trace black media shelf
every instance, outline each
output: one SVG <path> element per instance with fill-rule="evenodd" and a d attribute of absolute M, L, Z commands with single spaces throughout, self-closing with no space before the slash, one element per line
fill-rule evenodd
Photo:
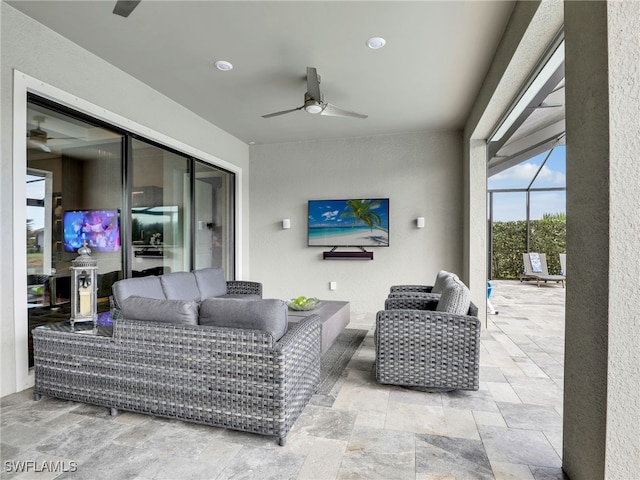
<path fill-rule="evenodd" d="M 323 260 L 373 260 L 373 252 L 365 251 L 336 251 L 332 250 L 330 251 L 323 252 Z"/>

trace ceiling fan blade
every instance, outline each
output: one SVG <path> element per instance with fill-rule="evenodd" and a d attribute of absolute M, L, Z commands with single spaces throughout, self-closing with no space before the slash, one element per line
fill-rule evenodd
<path fill-rule="evenodd" d="M 141 0 L 118 0 L 114 8 L 113 13 L 119 15 L 123 17 L 128 17 L 137 6 Z"/>
<path fill-rule="evenodd" d="M 366 115 L 346 110 L 343 109 L 329 103 L 327 103 L 325 107 L 320 114 L 325 115 L 341 117 L 351 117 L 364 119 L 369 117 Z"/>
<path fill-rule="evenodd" d="M 262 118 L 269 118 L 286 114 L 303 109 L 304 105 L 299 107 L 282 111 L 272 113 L 268 114 L 262 116 Z"/>
<path fill-rule="evenodd" d="M 315 100 L 318 102 L 322 102 L 319 84 L 318 74 L 315 67 L 307 67 L 307 93 L 311 99 Z"/>

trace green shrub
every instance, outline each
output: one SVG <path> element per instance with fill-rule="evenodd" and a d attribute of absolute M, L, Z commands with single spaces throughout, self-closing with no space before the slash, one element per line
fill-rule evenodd
<path fill-rule="evenodd" d="M 527 252 L 526 246 L 527 228 L 526 221 L 511 221 L 509 222 L 494 222 L 492 232 L 493 243 L 492 248 L 492 271 L 494 279 L 515 279 L 523 272 L 523 263 L 522 254 Z M 566 253 L 566 214 L 544 214 L 542 219 L 530 221 L 530 252 L 546 253 L 549 274 L 557 274 L 560 270 L 559 253 Z"/>

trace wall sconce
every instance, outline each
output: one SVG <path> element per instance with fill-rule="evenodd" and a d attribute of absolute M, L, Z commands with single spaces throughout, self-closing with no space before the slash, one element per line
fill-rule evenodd
<path fill-rule="evenodd" d="M 423 217 L 418 217 L 416 220 L 416 227 L 419 228 L 424 228 L 425 226 L 425 218 Z"/>
<path fill-rule="evenodd" d="M 290 229 L 291 227 L 291 223 L 290 219 L 287 218 L 282 220 L 282 228 L 285 229 Z"/>
<path fill-rule="evenodd" d="M 97 322 L 97 261 L 90 256 L 91 251 L 87 246 L 85 241 L 82 247 L 78 250 L 79 256 L 75 259 L 71 261 L 70 272 L 71 270 L 71 314 L 70 321 L 72 328 L 76 322 L 85 322 L 92 321 L 95 329 Z"/>

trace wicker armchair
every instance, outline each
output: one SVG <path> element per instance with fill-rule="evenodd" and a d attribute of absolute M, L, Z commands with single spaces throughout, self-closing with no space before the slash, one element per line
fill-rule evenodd
<path fill-rule="evenodd" d="M 400 285 L 395 285 L 390 288 L 390 292 L 387 298 L 405 298 L 409 297 L 433 299 L 438 300 L 447 281 L 451 277 L 456 275 L 445 270 L 440 270 L 437 275 L 433 286 L 429 285 L 418 285 L 414 284 Z"/>
<path fill-rule="evenodd" d="M 375 338 L 376 360 L 376 378 L 379 383 L 418 387 L 431 391 L 462 390 L 479 390 L 480 321 L 477 317 L 478 309 L 472 302 L 466 316 L 434 310 L 439 301 L 433 299 L 415 298 L 390 298 L 385 301 L 385 310 L 377 312 Z"/>

